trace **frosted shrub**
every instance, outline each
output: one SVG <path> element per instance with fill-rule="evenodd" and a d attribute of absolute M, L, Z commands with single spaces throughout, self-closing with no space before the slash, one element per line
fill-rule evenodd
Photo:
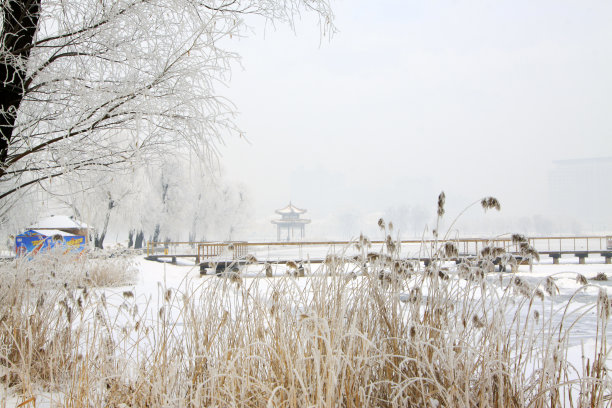
<path fill-rule="evenodd" d="M 124 256 L 101 259 L 90 259 L 86 261 L 84 265 L 85 275 L 84 281 L 88 286 L 101 287 L 105 287 L 126 286 L 134 283 L 137 275 L 137 270 L 134 265 L 133 258 Z"/>
<path fill-rule="evenodd" d="M 18 258 L 12 266 L 4 265 L 0 273 L 3 277 L 14 276 L 19 280 L 27 279 L 36 283 L 36 287 L 44 289 L 50 289 L 62 286 L 66 288 L 86 287 L 104 287 L 125 286 L 133 283 L 137 276 L 137 271 L 134 265 L 134 257 L 128 254 L 115 253 L 111 251 L 97 251 L 93 253 L 65 253 L 61 250 L 57 249 L 38 254 L 30 258 Z"/>

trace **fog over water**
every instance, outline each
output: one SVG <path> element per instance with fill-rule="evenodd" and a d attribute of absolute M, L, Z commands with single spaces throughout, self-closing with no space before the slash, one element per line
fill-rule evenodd
<path fill-rule="evenodd" d="M 464 235 L 515 232 L 538 234 L 612 232 L 612 158 L 612 106 L 612 3 L 605 1 L 415 1 L 386 0 L 376 1 L 346 0 L 334 2 L 338 32 L 330 39 L 320 39 L 316 25 L 306 14 L 294 29 L 266 27 L 254 21 L 255 35 L 232 41 L 232 47 L 242 55 L 242 67 L 236 65 L 228 88 L 222 92 L 235 103 L 239 112 L 238 123 L 248 139 L 228 139 L 221 149 L 221 164 L 232 179 L 245 184 L 251 207 L 251 223 L 243 228 L 244 237 L 275 238 L 274 210 L 291 203 L 308 210 L 307 238 L 349 238 L 362 231 L 376 234 L 376 220 L 380 216 L 395 220 L 403 236 L 420 236 L 426 223 L 432 226 L 438 192 L 446 192 L 448 219 L 482 196 L 496 196 L 502 204 L 502 213 L 486 212 L 476 207 L 468 211 L 457 226 Z"/>

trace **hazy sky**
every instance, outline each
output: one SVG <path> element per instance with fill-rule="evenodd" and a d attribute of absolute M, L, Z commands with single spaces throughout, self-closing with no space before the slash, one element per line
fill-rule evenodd
<path fill-rule="evenodd" d="M 553 160 L 612 155 L 612 1 L 534 1 L 512 0 L 468 1 L 346 0 L 333 2 L 338 31 L 331 40 L 320 40 L 318 27 L 310 16 L 303 16 L 294 33 L 287 27 L 256 27 L 255 34 L 231 43 L 242 56 L 243 68 L 235 67 L 228 90 L 220 90 L 238 106 L 238 123 L 251 143 L 231 139 L 221 149 L 223 166 L 231 178 L 247 185 L 255 219 L 272 219 L 274 210 L 292 202 L 307 209 L 313 220 L 388 211 L 390 207 L 419 206 L 434 211 L 438 192 L 445 190 L 450 209 L 459 209 L 484 195 L 494 195 L 501 201 L 504 213 L 510 216 L 547 214 L 547 176 Z"/>

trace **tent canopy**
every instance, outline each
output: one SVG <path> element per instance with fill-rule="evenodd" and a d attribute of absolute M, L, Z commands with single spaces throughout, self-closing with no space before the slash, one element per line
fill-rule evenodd
<path fill-rule="evenodd" d="M 34 230 L 46 229 L 44 230 L 51 229 L 61 230 L 70 229 L 86 229 L 90 228 L 88 225 L 80 221 L 76 220 L 69 216 L 63 215 L 57 215 L 44 218 L 38 221 L 34 224 L 28 227 L 28 229 L 36 229 Z"/>

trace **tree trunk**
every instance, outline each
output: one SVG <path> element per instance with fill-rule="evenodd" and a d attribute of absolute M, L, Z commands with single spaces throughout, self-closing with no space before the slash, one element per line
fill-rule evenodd
<path fill-rule="evenodd" d="M 109 192 L 108 197 L 109 201 L 108 202 L 108 206 L 102 231 L 98 234 L 97 232 L 95 236 L 94 245 L 96 248 L 103 249 L 103 242 L 105 238 L 110 217 L 112 209 L 115 207 L 115 203 Z"/>
<path fill-rule="evenodd" d="M 134 237 L 135 231 L 132 229 L 130 229 L 128 235 L 128 248 L 132 249 L 134 245 Z"/>
<path fill-rule="evenodd" d="M 19 107 L 23 99 L 26 86 L 27 76 L 26 69 L 27 63 L 39 20 L 41 0 L 8 0 L 3 2 L 1 38 L 0 42 L 5 48 L 6 55 L 0 61 L 0 178 L 6 173 L 9 148 L 12 139 Z"/>
<path fill-rule="evenodd" d="M 110 216 L 110 211 L 108 211 L 105 218 L 104 226 L 101 232 L 99 233 L 96 232 L 95 236 L 94 243 L 95 248 L 103 249 L 103 241 L 104 241 Z"/>
<path fill-rule="evenodd" d="M 155 227 L 154 233 L 152 238 L 152 242 L 156 243 L 159 242 L 160 230 L 160 226 L 158 223 Z"/>
<path fill-rule="evenodd" d="M 138 231 L 136 235 L 134 245 L 134 249 L 141 249 L 143 248 L 144 238 L 144 232 L 142 231 Z"/>

